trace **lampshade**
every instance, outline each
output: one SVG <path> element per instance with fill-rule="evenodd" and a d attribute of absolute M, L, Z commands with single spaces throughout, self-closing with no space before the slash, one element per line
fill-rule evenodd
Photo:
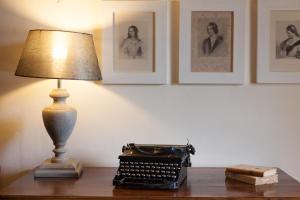
<path fill-rule="evenodd" d="M 16 71 L 15 75 L 20 76 L 39 78 L 71 79 L 86 80 L 101 80 L 101 73 L 99 67 L 92 36 L 91 34 L 67 31 L 49 30 L 30 30 Z"/>

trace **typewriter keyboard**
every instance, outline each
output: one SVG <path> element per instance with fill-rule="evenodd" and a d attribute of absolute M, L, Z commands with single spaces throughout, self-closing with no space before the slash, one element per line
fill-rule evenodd
<path fill-rule="evenodd" d="M 145 180 L 165 180 L 174 181 L 179 178 L 178 177 L 180 172 L 181 166 L 179 163 L 153 162 L 136 162 L 124 161 L 120 161 L 120 165 L 117 172 L 117 175 L 121 177 L 131 178 L 133 180 L 140 180 L 138 181 Z"/>

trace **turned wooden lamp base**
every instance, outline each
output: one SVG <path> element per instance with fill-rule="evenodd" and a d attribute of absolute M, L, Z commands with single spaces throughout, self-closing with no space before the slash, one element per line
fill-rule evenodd
<path fill-rule="evenodd" d="M 50 160 L 52 159 L 46 159 L 34 172 L 34 177 L 37 178 L 78 178 L 81 176 L 82 172 L 82 164 L 73 159 L 68 159 L 66 162 L 62 163 L 54 163 Z"/>
<path fill-rule="evenodd" d="M 44 108 L 42 113 L 43 117 L 43 121 L 48 133 L 52 140 L 55 147 L 53 151 L 55 155 L 51 158 L 45 161 L 38 167 L 34 173 L 35 178 L 45 177 L 52 178 L 77 178 L 81 176 L 82 170 L 82 165 L 78 162 L 73 159 L 70 159 L 65 156 L 66 151 L 65 146 L 68 139 L 71 134 L 75 124 L 77 116 L 76 110 L 66 104 L 66 100 L 69 96 L 69 93 L 65 89 L 61 89 L 61 82 L 62 81 L 58 80 L 58 88 L 53 90 L 50 94 L 50 97 L 53 98 L 53 104 Z"/>

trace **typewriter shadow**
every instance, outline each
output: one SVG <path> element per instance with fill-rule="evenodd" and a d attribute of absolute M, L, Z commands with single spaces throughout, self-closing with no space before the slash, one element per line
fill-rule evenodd
<path fill-rule="evenodd" d="M 137 189 L 122 187 L 115 187 L 113 190 L 113 196 L 116 197 L 122 197 L 122 198 L 126 197 L 142 199 L 148 199 L 155 196 L 156 198 L 157 196 L 164 197 L 183 197 L 189 194 L 191 194 L 191 189 L 189 184 L 188 183 L 187 178 L 177 190 L 167 189 Z"/>

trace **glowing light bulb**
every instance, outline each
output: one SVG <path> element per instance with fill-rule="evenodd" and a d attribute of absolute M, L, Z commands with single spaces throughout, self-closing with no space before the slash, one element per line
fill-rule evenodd
<path fill-rule="evenodd" d="M 63 46 L 55 46 L 52 51 L 52 57 L 56 60 L 62 60 L 66 59 L 67 55 L 67 49 Z"/>

